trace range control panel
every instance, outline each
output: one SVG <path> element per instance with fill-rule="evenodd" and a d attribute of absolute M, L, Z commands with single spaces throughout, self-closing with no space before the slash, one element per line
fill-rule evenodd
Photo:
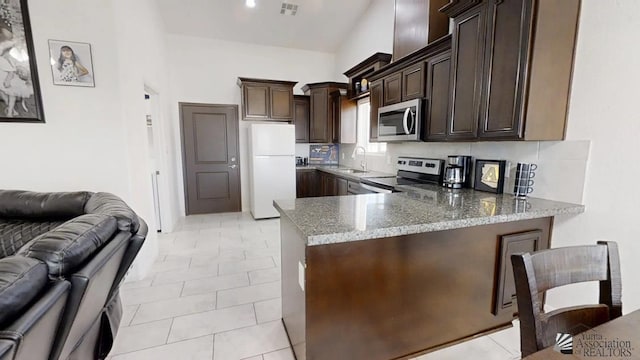
<path fill-rule="evenodd" d="M 440 176 L 444 170 L 444 160 L 438 159 L 421 158 L 413 157 L 398 157 L 397 166 L 398 170 L 415 172 L 424 174 Z"/>

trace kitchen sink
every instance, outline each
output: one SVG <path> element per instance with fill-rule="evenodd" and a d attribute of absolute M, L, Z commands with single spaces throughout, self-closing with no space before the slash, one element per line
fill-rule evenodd
<path fill-rule="evenodd" d="M 366 173 L 367 171 L 360 170 L 354 169 L 338 169 L 335 171 L 346 173 Z"/>

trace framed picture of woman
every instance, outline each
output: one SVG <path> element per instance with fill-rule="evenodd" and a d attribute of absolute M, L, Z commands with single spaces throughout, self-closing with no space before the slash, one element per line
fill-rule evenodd
<path fill-rule="evenodd" d="M 0 0 L 0 122 L 44 122 L 44 116 L 32 37 L 26 0 Z"/>
<path fill-rule="evenodd" d="M 53 79 L 54 85 L 60 85 L 90 87 L 95 87 L 91 50 L 91 45 L 86 43 L 56 40 L 49 40 L 49 47 Z"/>

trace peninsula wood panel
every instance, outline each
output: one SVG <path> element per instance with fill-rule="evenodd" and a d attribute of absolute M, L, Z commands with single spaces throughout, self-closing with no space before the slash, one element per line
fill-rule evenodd
<path fill-rule="evenodd" d="M 286 217 L 282 217 L 283 297 L 283 317 L 288 334 L 295 338 L 294 349 L 298 360 L 383 359 L 409 358 L 433 349 L 502 327 L 511 326 L 512 313 L 493 315 L 497 272 L 500 253 L 500 236 L 541 229 L 540 248 L 548 248 L 552 218 L 546 218 L 403 236 L 306 247 L 305 252 L 306 266 L 304 280 L 304 294 L 299 293 L 300 285 L 292 280 L 299 271 L 284 263 L 300 258 L 300 245 L 306 242 Z M 301 331 L 304 335 L 304 342 L 299 338 Z"/>

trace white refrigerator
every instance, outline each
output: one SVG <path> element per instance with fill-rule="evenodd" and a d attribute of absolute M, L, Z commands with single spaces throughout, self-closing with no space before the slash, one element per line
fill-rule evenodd
<path fill-rule="evenodd" d="M 279 217 L 279 213 L 273 206 L 273 200 L 296 199 L 295 141 L 295 130 L 294 125 L 284 124 L 250 124 L 248 136 L 249 148 L 249 170 L 251 214 L 256 219 Z"/>

